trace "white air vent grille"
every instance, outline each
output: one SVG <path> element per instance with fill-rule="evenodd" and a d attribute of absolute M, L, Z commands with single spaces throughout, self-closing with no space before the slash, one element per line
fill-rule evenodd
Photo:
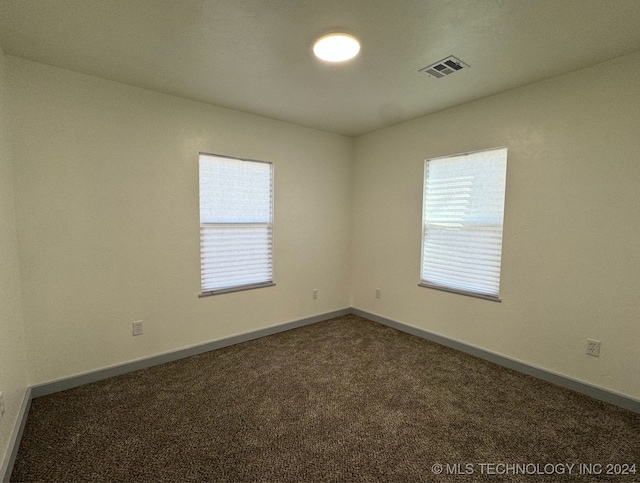
<path fill-rule="evenodd" d="M 465 68 L 470 67 L 460 60 L 452 56 L 450 56 L 426 67 L 419 70 L 419 72 L 425 73 L 431 77 L 438 79 L 452 74 Z"/>

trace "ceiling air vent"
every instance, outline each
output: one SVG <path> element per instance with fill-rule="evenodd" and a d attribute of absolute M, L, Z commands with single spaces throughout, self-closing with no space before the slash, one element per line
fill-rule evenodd
<path fill-rule="evenodd" d="M 450 56 L 433 64 L 419 70 L 419 72 L 423 72 L 430 76 L 438 79 L 449 75 L 468 67 L 468 65 L 453 56 Z"/>

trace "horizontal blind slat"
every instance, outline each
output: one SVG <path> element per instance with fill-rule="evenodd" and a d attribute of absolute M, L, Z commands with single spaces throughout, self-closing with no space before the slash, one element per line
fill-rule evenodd
<path fill-rule="evenodd" d="M 256 284 L 273 282 L 273 167 L 271 163 L 200 154 L 200 225 L 201 290 L 205 292 Z"/>
<path fill-rule="evenodd" d="M 203 291 L 208 291 L 242 285 L 246 285 L 271 281 L 273 272 L 272 259 L 273 242 L 272 237 L 272 227 L 268 225 L 260 226 L 250 225 L 245 227 L 241 224 L 220 226 L 208 224 L 201 226 L 201 267 L 202 287 Z"/>
<path fill-rule="evenodd" d="M 500 277 L 502 246 L 502 223 L 504 207 L 504 190 L 506 170 L 506 148 L 426 161 L 423 206 L 423 244 L 421 270 L 421 282 L 482 295 L 498 296 Z"/>

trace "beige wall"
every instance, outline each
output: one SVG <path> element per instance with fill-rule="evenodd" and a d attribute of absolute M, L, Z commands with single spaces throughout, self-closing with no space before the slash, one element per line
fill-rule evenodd
<path fill-rule="evenodd" d="M 354 169 L 354 228 L 352 246 L 352 306 L 640 400 L 640 295 L 640 81 L 640 52 L 595 67 L 524 87 L 357 138 Z M 509 147 L 501 290 L 502 304 L 418 287 L 420 258 L 423 159 L 504 145 Z M 586 337 L 603 341 L 599 359 L 585 355 Z M 375 299 L 375 287 L 382 288 L 382 299 Z"/>
<path fill-rule="evenodd" d="M 29 384 L 37 384 L 350 306 L 371 312 L 640 400 L 639 324 L 640 240 L 639 140 L 640 110 L 640 52 L 599 66 L 545 81 L 366 135 L 356 140 L 164 95 L 7 56 L 12 118 L 11 128 L 15 183 L 12 187 L 6 140 L 1 146 L 3 176 L 1 219 L 13 227 L 12 188 L 16 197 Z M 503 145 L 509 148 L 501 304 L 418 287 L 423 159 Z M 274 161 L 276 181 L 275 227 L 276 287 L 199 299 L 198 192 L 197 152 L 201 151 Z M 0 354 L 0 385 L 11 396 L 11 419 L 25 386 L 17 248 L 11 228 L 2 238 L 3 262 L 8 259 L 9 271 L 2 273 L 2 340 L 17 342 Z M 602 340 L 601 358 L 585 356 L 586 337 Z M 132 338 L 131 321 L 145 321 L 145 335 Z M 311 300 L 312 288 L 319 289 L 319 300 Z M 376 286 L 382 288 L 382 299 L 374 299 Z"/>
<path fill-rule="evenodd" d="M 24 301 L 30 384 L 37 384 L 338 309 L 349 307 L 348 270 L 352 139 L 165 95 L 14 58 L 8 57 L 15 119 L 16 185 Z M 275 168 L 275 287 L 198 299 L 200 284 L 199 252 L 198 151 L 273 161 Z M 132 321 L 144 319 L 144 336 L 132 338 Z M 318 300 L 311 300 L 313 288 L 319 289 Z"/>
<path fill-rule="evenodd" d="M 27 387 L 26 358 L 20 285 L 19 257 L 16 233 L 16 217 L 9 129 L 10 119 L 8 104 L 5 57 L 0 49 L 0 390 L 3 394 L 5 410 L 4 416 L 0 420 L 0 478 L 2 478 L 2 471 L 8 446 Z"/>

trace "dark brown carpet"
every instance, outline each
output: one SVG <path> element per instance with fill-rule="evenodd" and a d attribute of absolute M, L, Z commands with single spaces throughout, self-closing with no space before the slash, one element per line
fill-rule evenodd
<path fill-rule="evenodd" d="M 640 415 L 630 412 L 353 315 L 349 315 L 33 400 L 11 481 L 386 481 L 416 482 L 509 481 L 640 481 L 640 475 L 606 475 L 608 463 L 614 473 L 640 465 Z M 596 475 L 581 475 L 579 464 L 587 464 Z M 441 475 L 433 474 L 435 464 L 445 464 Z"/>

